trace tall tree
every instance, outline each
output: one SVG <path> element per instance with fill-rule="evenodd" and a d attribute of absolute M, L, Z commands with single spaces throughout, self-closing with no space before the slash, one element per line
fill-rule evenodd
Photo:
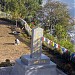
<path fill-rule="evenodd" d="M 48 22 L 49 27 L 50 31 L 54 28 L 55 28 L 55 25 L 59 24 L 59 23 L 65 27 L 67 28 L 69 21 L 70 18 L 67 7 L 66 5 L 57 1 L 49 1 L 43 8 L 44 11 L 45 9 L 45 13 L 46 12 L 48 16 L 47 15 L 47 20 L 44 21 Z"/>

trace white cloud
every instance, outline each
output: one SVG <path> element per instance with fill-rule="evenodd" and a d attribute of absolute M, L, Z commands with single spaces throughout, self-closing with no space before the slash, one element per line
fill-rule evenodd
<path fill-rule="evenodd" d="M 68 9 L 72 9 L 74 7 L 68 6 L 67 7 Z"/>

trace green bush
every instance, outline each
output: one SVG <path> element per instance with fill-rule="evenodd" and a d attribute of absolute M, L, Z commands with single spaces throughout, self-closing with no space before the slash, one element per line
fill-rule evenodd
<path fill-rule="evenodd" d="M 65 47 L 67 49 L 71 52 L 74 52 L 73 47 L 73 45 L 70 41 L 66 40 L 60 40 L 59 42 L 61 46 Z"/>

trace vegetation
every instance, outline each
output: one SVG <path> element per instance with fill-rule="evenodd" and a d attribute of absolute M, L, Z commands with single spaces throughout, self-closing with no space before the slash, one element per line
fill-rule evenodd
<path fill-rule="evenodd" d="M 2 0 L 1 3 L 1 4 L 3 8 L 2 12 L 3 11 L 6 12 L 12 15 L 12 19 L 16 20 L 16 26 L 17 24 L 17 20 L 20 18 L 26 19 L 24 18 L 28 19 L 28 17 L 32 16 L 33 17 L 36 13 L 36 12 L 40 7 L 41 2 L 42 4 L 42 0 L 37 1 L 39 0 Z"/>
<path fill-rule="evenodd" d="M 48 25 L 50 30 L 53 28 L 54 28 L 55 25 L 59 23 L 62 25 L 66 26 L 70 23 L 68 23 L 70 19 L 69 13 L 68 12 L 67 5 L 64 4 L 57 1 L 50 1 L 47 3 L 46 4 L 42 9 L 42 14 L 41 11 L 39 15 L 43 15 L 41 17 L 44 19 L 42 20 L 46 25 L 44 26 Z"/>
<path fill-rule="evenodd" d="M 35 15 L 36 11 L 37 10 L 38 10 L 40 6 L 39 7 L 39 2 L 35 0 L 6 0 L 5 11 L 7 11 L 8 13 L 8 11 L 12 13 L 16 18 L 16 16 L 19 17 L 17 16 L 25 18 L 26 16 L 31 15 Z"/>
<path fill-rule="evenodd" d="M 55 34 L 59 40 L 64 39 L 65 40 L 66 39 L 67 41 L 67 31 L 65 27 L 64 29 L 64 26 L 60 24 L 57 24 L 55 27 Z"/>
<path fill-rule="evenodd" d="M 72 25 L 68 22 L 70 22 L 70 16 L 68 12 L 67 5 L 64 4 L 57 1 L 49 1 L 43 8 L 42 10 L 43 14 L 43 22 L 45 23 L 45 27 L 44 27 L 46 31 L 49 30 L 49 32 L 47 35 L 45 32 L 45 37 L 49 38 L 50 39 L 64 47 L 73 52 L 74 50 L 73 49 L 73 45 L 70 41 L 70 38 L 68 36 L 67 31 L 69 27 L 67 27 Z M 47 14 L 44 14 L 45 13 Z M 53 35 L 50 35 L 51 34 Z"/>

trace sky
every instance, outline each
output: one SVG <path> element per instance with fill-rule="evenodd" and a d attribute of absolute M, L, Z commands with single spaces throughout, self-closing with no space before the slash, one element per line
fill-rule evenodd
<path fill-rule="evenodd" d="M 69 12 L 72 17 L 75 18 L 75 0 L 52 0 L 55 1 L 59 1 L 67 4 L 68 6 Z M 44 4 L 49 0 L 43 0 L 43 4 Z"/>

